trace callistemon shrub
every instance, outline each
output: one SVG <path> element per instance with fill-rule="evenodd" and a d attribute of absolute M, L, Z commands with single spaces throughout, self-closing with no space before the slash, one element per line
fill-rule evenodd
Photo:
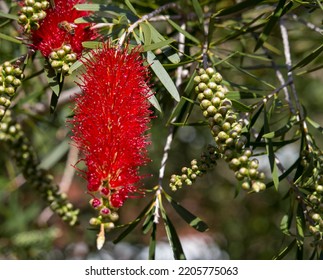
<path fill-rule="evenodd" d="M 75 97 L 75 103 L 74 116 L 71 122 L 73 134 L 72 138 L 83 155 L 82 161 L 86 163 L 86 168 L 82 173 L 88 182 L 87 187 L 91 200 L 91 204 L 98 212 L 98 217 L 91 219 L 91 225 L 104 225 L 106 229 L 113 227 L 113 222 L 117 217 L 116 212 L 124 203 L 127 198 L 134 197 L 141 195 L 140 188 L 140 181 L 142 177 L 139 172 L 139 167 L 145 164 L 149 161 L 147 154 L 147 147 L 149 140 L 147 133 L 148 127 L 151 117 L 150 105 L 147 99 L 151 93 L 148 84 L 149 75 L 147 67 L 143 65 L 143 59 L 137 47 L 131 50 L 106 44 L 101 49 L 93 50 L 90 58 L 84 60 L 85 69 L 80 78 L 80 86 L 83 92 Z"/>
<path fill-rule="evenodd" d="M 83 49 L 82 42 L 91 40 L 98 36 L 96 32 L 90 29 L 91 24 L 87 23 L 75 24 L 74 21 L 78 18 L 91 15 L 86 11 L 78 11 L 75 7 L 76 4 L 81 4 L 85 2 L 84 0 L 54 0 L 55 5 L 54 7 L 49 5 L 43 12 L 44 14 L 34 27 L 29 30 L 26 26 L 31 24 L 33 15 L 29 18 L 26 18 L 25 14 L 20 14 L 19 21 L 24 27 L 24 30 L 31 46 L 35 49 L 40 51 L 44 57 L 48 58 L 51 65 L 57 72 L 65 74 L 69 71 L 69 66 L 79 58 L 82 54 Z M 27 10 L 31 13 L 34 11 L 36 18 L 38 10 L 35 8 L 35 4 L 32 6 L 28 6 L 30 1 L 25 1 L 21 11 Z"/>

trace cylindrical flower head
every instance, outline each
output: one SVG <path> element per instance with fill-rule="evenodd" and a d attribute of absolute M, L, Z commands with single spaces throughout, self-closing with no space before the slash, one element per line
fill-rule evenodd
<path fill-rule="evenodd" d="M 41 52 L 43 56 L 48 57 L 52 51 L 57 50 L 63 47 L 63 45 L 70 45 L 73 52 L 77 54 L 79 58 L 83 50 L 82 42 L 91 40 L 96 36 L 96 32 L 92 31 L 89 23 L 74 24 L 75 19 L 89 15 L 89 12 L 85 11 L 78 11 L 73 7 L 77 4 L 81 4 L 85 2 L 85 0 L 55 0 L 55 8 L 51 7 L 46 10 L 46 17 L 39 22 L 39 28 L 36 30 L 32 30 L 29 36 L 32 46 Z"/>
<path fill-rule="evenodd" d="M 72 121 L 73 139 L 77 146 L 83 153 L 87 168 L 85 172 L 88 183 L 88 192 L 96 196 L 96 192 L 109 202 L 105 207 L 119 208 L 131 193 L 135 193 L 138 187 L 138 183 L 141 178 L 138 168 L 148 162 L 147 152 L 148 138 L 146 133 L 150 119 L 149 101 L 147 99 L 151 91 L 147 85 L 149 76 L 147 67 L 143 65 L 143 60 L 137 47 L 131 50 L 105 45 L 102 49 L 94 50 L 90 59 L 84 61 L 85 71 L 81 78 L 80 86 L 83 92 L 76 97 L 75 115 Z"/>

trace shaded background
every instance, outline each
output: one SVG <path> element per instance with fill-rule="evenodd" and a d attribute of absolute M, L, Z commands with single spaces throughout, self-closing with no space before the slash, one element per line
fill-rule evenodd
<path fill-rule="evenodd" d="M 71 114 L 71 102 L 64 102 L 54 115 L 50 115 L 48 107 L 51 92 L 44 75 L 40 74 L 25 81 L 19 91 L 13 105 L 41 160 L 43 167 L 48 168 L 73 203 L 80 208 L 80 225 L 71 228 L 54 215 L 32 188 L 28 186 L 11 158 L 7 147 L 0 142 L 0 259 L 129 259 L 148 258 L 147 247 L 150 235 L 143 235 L 139 226 L 120 244 L 114 246 L 111 242 L 121 231 L 114 231 L 108 234 L 109 241 L 99 253 L 95 246 L 96 232 L 88 229 L 88 222 L 94 213 L 88 203 L 90 197 L 86 193 L 86 182 L 75 174 L 70 166 L 77 158 L 77 151 L 73 151 L 69 145 L 70 130 L 66 125 L 66 120 Z M 283 199 L 289 187 L 283 181 L 278 192 L 272 188 L 262 193 L 249 195 L 244 192 L 236 194 L 236 179 L 224 162 L 219 161 L 214 171 L 197 180 L 193 186 L 186 187 L 173 194 L 174 198 L 209 225 L 209 232 L 199 233 L 190 228 L 170 207 L 166 208 L 183 243 L 183 247 L 188 259 L 271 259 L 289 241 L 281 232 L 279 227 L 281 219 L 288 209 L 288 202 Z M 279 83 L 270 62 L 252 58 L 248 53 L 266 57 L 264 50 L 253 52 L 256 42 L 254 37 L 262 30 L 255 30 L 255 34 L 244 33 L 223 41 L 246 21 L 266 12 L 263 18 L 276 8 L 278 1 L 266 1 L 231 17 L 222 17 L 217 24 L 212 39 L 214 43 L 213 49 L 215 62 L 237 51 L 241 51 L 227 60 L 231 63 L 278 87 Z M 285 22 L 288 29 L 293 62 L 298 62 L 322 43 L 322 10 L 301 5 L 286 16 Z M 167 185 L 171 174 L 180 172 L 181 166 L 188 166 L 192 158 L 198 158 L 206 145 L 213 142 L 208 128 L 203 126 L 178 127 L 170 153 L 163 184 L 167 192 L 171 193 Z M 156 111 L 150 129 L 152 143 L 149 151 L 152 162 L 141 170 L 143 174 L 151 174 L 142 184 L 149 190 L 158 183 L 158 174 L 164 146 L 169 129 L 166 124 L 174 105 L 173 100 L 158 81 L 153 77 L 154 90 L 163 110 L 163 114 Z M 323 126 L 322 115 L 323 98 L 322 91 L 322 56 L 314 60 L 307 69 L 318 67 L 317 71 L 295 75 L 295 83 L 299 97 L 311 117 Z M 225 80 L 233 84 L 245 85 L 256 90 L 263 86 L 255 79 L 224 63 L 217 66 Z M 286 75 L 280 30 L 276 25 L 268 40 L 270 53 L 280 70 Z M 128 200 L 120 210 L 120 224 L 132 221 L 146 205 L 152 196 L 140 199 Z M 4 40 L 1 36 L 0 63 L 26 53 L 26 47 Z M 192 15 L 188 27 L 190 33 L 202 40 L 203 34 L 198 25 L 191 1 L 177 1 L 185 11 L 186 15 Z M 158 243 L 156 257 L 161 259 L 172 258 L 163 226 L 159 225 L 157 237 Z M 143 15 L 168 2 L 166 1 L 131 1 L 139 13 Z M 208 14 L 242 1 L 199 1 Z M 5 23 L 6 19 L 0 18 L 0 33 L 14 37 L 19 35 L 16 23 Z M 292 163 L 299 143 L 284 148 L 280 153 L 280 159 L 287 164 Z M 25 70 L 27 78 L 42 70 L 43 60 L 38 54 Z M 155 27 L 164 35 L 178 38 L 178 34 L 166 24 L 155 22 Z M 65 88 L 62 98 L 78 91 L 71 77 L 66 79 Z M 202 120 L 202 115 L 197 107 L 192 113 L 189 120 Z M 188 42 L 185 51 L 192 55 L 200 49 Z M 1 11 L 5 11 L 14 1 L 1 1 Z M 264 156 L 261 162 L 264 170 L 268 173 L 268 159 Z M 317 144 L 322 148 L 322 137 L 312 130 L 317 139 Z M 122 1 L 113 1 L 114 5 L 126 8 Z M 314 24 L 318 30 L 312 30 L 303 22 Z M 277 116 L 277 122 L 284 123 L 284 114 Z M 175 72 L 170 66 L 168 70 L 173 78 Z M 92 1 L 96 3 L 111 3 L 108 1 Z M 157 57 L 166 64 L 166 58 Z M 13 5 L 12 14 L 18 9 Z M 294 255 L 290 254 L 286 257 L 294 259 Z M 177 14 L 171 9 L 170 15 Z M 191 72 L 191 64 L 186 67 Z"/>

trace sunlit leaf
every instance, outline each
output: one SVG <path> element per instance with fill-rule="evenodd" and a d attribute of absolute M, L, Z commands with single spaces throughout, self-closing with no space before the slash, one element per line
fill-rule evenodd
<path fill-rule="evenodd" d="M 162 48 L 174 42 L 174 39 L 168 39 L 168 40 L 157 42 L 159 43 L 156 43 L 148 45 L 144 45 L 143 47 L 143 51 L 145 52 L 158 49 L 161 48 Z"/>
<path fill-rule="evenodd" d="M 264 28 L 263 32 L 260 35 L 255 48 L 255 51 L 259 49 L 264 43 L 268 38 L 272 30 L 281 16 L 289 10 L 293 5 L 292 1 L 291 3 L 290 1 L 287 6 L 284 8 L 286 1 L 287 0 L 280 0 L 274 12 L 270 17 L 267 23 Z"/>
<path fill-rule="evenodd" d="M 204 24 L 203 23 L 204 14 L 202 9 L 198 0 L 191 0 L 192 2 L 193 7 L 200 23 L 200 24 Z"/>
<path fill-rule="evenodd" d="M 151 51 L 147 51 L 147 61 L 154 72 L 159 79 L 162 84 L 164 85 L 167 90 L 176 101 L 180 101 L 180 97 L 176 87 L 173 81 L 165 69 L 160 62 L 156 57 Z"/>
<path fill-rule="evenodd" d="M 315 59 L 319 57 L 320 54 L 323 50 L 323 44 L 320 45 L 320 46 L 313 51 L 303 59 L 300 61 L 295 65 L 294 65 L 290 71 L 294 70 L 298 68 L 301 68 L 309 64 L 315 60 Z"/>
<path fill-rule="evenodd" d="M 153 206 L 154 202 L 154 200 L 149 203 L 148 204 L 137 217 L 136 219 L 129 223 L 127 228 L 112 242 L 115 244 L 119 242 L 125 238 L 129 233 L 133 231 L 142 219 L 144 217 L 149 214 Z"/>
<path fill-rule="evenodd" d="M 18 20 L 18 16 L 13 14 L 2 12 L 4 11 L 0 11 L 0 18 L 5 18 L 14 20 Z"/>
<path fill-rule="evenodd" d="M 170 19 L 167 19 L 167 20 L 170 24 L 173 27 L 180 33 L 182 34 L 188 39 L 192 41 L 198 45 L 200 45 L 200 41 L 195 37 L 185 30 L 183 29 L 176 23 Z"/>
<path fill-rule="evenodd" d="M 171 204 L 178 214 L 192 227 L 198 231 L 203 232 L 207 231 L 209 229 L 206 223 L 203 221 L 198 217 L 194 215 L 182 206 L 177 202 L 170 196 L 168 194 L 164 193 L 166 198 Z"/>
<path fill-rule="evenodd" d="M 154 260 L 155 258 L 156 244 L 156 240 L 157 224 L 155 223 L 153 223 L 151 235 L 150 234 L 149 248 L 148 259 L 150 260 Z"/>
<path fill-rule="evenodd" d="M 240 12 L 245 9 L 248 8 L 252 7 L 261 3 L 264 0 L 245 0 L 247 1 L 242 1 L 238 3 L 235 5 L 231 5 L 227 8 L 221 10 L 217 13 L 215 14 L 218 16 L 225 16 L 233 13 Z"/>
<path fill-rule="evenodd" d="M 10 42 L 18 44 L 22 44 L 22 41 L 12 37 L 13 36 L 9 36 L 5 34 L 1 33 L 0 34 L 0 39 L 3 39 Z"/>
<path fill-rule="evenodd" d="M 276 257 L 274 257 L 274 260 L 280 260 L 282 259 L 295 247 L 296 243 L 296 239 L 294 239 L 291 243 L 282 250 L 280 251 Z"/>

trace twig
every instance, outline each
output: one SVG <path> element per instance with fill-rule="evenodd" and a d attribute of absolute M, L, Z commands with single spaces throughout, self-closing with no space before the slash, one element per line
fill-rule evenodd
<path fill-rule="evenodd" d="M 291 15 L 291 18 L 295 21 L 297 21 L 303 24 L 308 28 L 323 35 L 323 29 L 318 27 L 312 23 L 311 22 L 307 22 L 307 21 L 301 18 L 295 14 Z"/>
<path fill-rule="evenodd" d="M 135 28 L 138 27 L 139 24 L 152 18 L 156 16 L 162 12 L 168 9 L 173 8 L 180 9 L 178 5 L 175 3 L 169 3 L 162 6 L 150 13 L 145 15 L 139 19 L 131 25 L 129 27 L 127 31 L 123 33 L 119 40 L 119 46 L 122 46 L 124 43 L 127 36 L 131 33 L 132 33 Z"/>

